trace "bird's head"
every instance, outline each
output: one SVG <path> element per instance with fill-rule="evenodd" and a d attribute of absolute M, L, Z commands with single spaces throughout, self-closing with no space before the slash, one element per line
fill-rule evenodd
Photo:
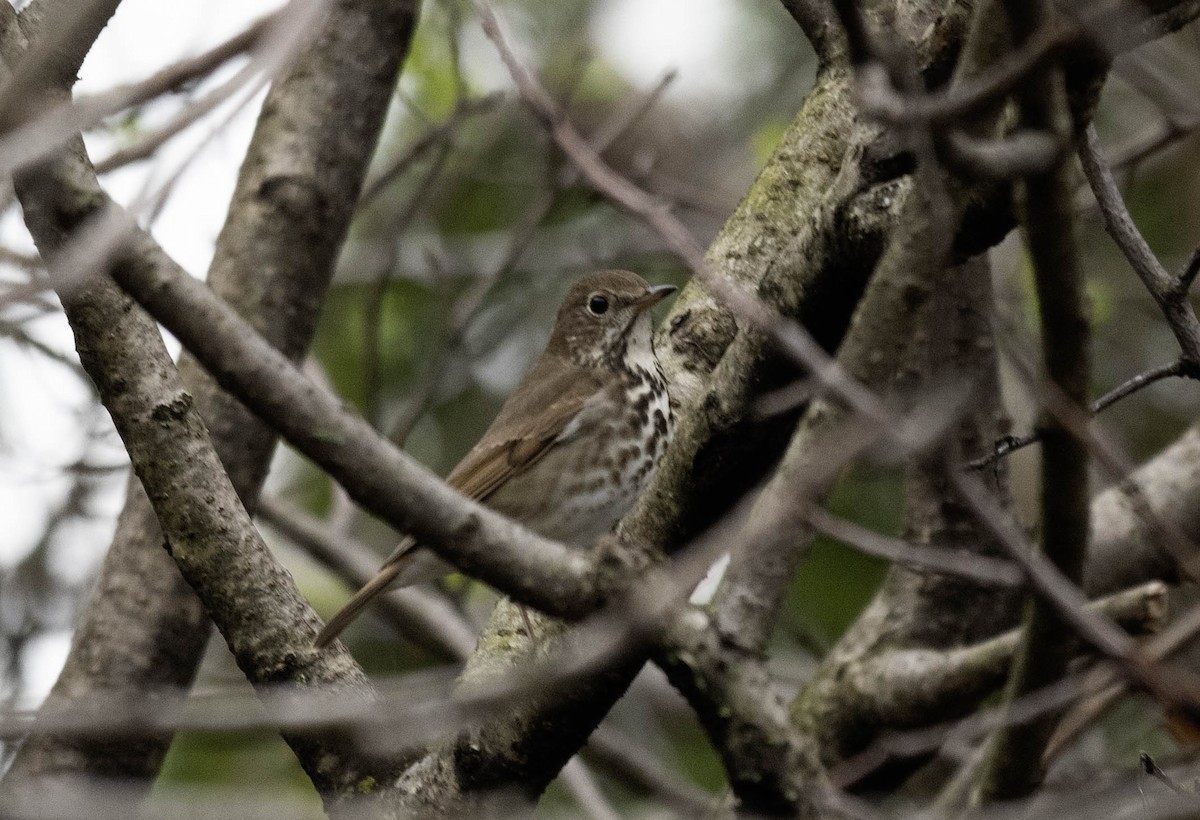
<path fill-rule="evenodd" d="M 559 309 L 548 349 L 568 357 L 581 366 L 592 367 L 614 366 L 619 362 L 633 356 L 652 356 L 651 339 L 652 327 L 651 308 L 677 289 L 670 285 L 652 286 L 638 274 L 621 270 L 607 270 L 586 275 L 574 284 Z"/>

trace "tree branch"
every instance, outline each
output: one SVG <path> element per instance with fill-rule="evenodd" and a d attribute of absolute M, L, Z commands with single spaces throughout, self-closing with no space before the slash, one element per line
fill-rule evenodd
<path fill-rule="evenodd" d="M 816 52 L 822 67 L 828 67 L 845 59 L 846 41 L 843 33 L 834 23 L 834 15 L 832 7 L 824 0 L 781 0 L 782 4 L 799 26 Z"/>
<path fill-rule="evenodd" d="M 1179 345 L 1183 359 L 1191 366 L 1188 375 L 1200 379 L 1200 323 L 1187 298 L 1187 289 L 1178 285 L 1187 278 L 1172 277 L 1158 260 L 1132 220 L 1111 172 L 1104 160 L 1095 127 L 1089 125 L 1079 152 L 1084 171 L 1099 205 L 1106 229 L 1128 260 L 1141 281 L 1158 305 Z"/>
<path fill-rule="evenodd" d="M 190 394 L 182 387 L 155 324 L 107 279 L 97 279 L 85 287 L 63 286 L 63 271 L 56 266 L 64 244 L 93 213 L 94 203 L 104 197 L 98 189 L 81 190 L 82 144 L 74 145 L 75 156 L 18 179 L 17 187 L 29 227 L 61 288 L 59 293 L 76 338 L 81 359 L 115 422 L 138 476 L 152 501 L 172 555 L 189 584 L 205 602 L 246 677 L 259 686 L 288 680 L 323 685 L 343 697 L 366 697 L 370 691 L 364 673 L 343 648 L 320 654 L 310 646 L 321 623 L 257 534 L 214 450 Z M 352 794 L 365 777 L 379 777 L 386 769 L 368 765 L 343 737 L 317 738 L 288 734 L 286 738 L 318 790 L 331 805 L 343 794 Z M 133 254 L 114 261 L 117 267 L 143 263 Z M 51 781 L 40 778 L 26 785 L 44 787 Z"/>
<path fill-rule="evenodd" d="M 210 287 L 294 361 L 308 348 L 333 267 L 391 98 L 396 75 L 416 23 L 415 3 L 372 0 L 336 0 L 330 4 L 313 44 L 270 89 L 243 166 L 209 275 Z M 91 598 L 76 627 L 71 653 L 48 702 L 68 703 L 100 691 L 176 690 L 191 683 L 210 633 L 210 618 L 165 551 L 155 514 L 136 479 L 131 479 L 129 497 Z M 276 435 L 220 390 L 185 351 L 178 368 L 239 495 L 252 507 L 276 442 Z M 39 736 L 24 744 L 7 776 L 11 780 L 49 774 L 111 775 L 138 780 L 148 789 L 171 740 L 171 733 L 145 734 L 138 743 L 108 744 Z M 332 133 L 327 123 L 340 123 Z"/>
<path fill-rule="evenodd" d="M 1102 412 L 1114 404 L 1165 378 L 1186 376 L 1197 369 L 1183 359 L 1179 360 L 1144 371 L 1131 377 L 1100 397 L 1090 404 L 1089 409 L 1092 416 Z M 997 439 L 990 454 L 972 460 L 965 466 L 977 470 L 990 466 L 1000 459 L 1041 440 L 1043 431 L 1036 430 L 1024 436 L 1007 436 Z"/>
<path fill-rule="evenodd" d="M 1087 406 L 1090 373 L 1089 322 L 1084 305 L 1084 282 L 1075 247 L 1071 185 L 1067 166 L 1061 162 L 1050 171 L 1025 178 L 1022 226 L 1034 267 L 1038 293 L 1046 374 L 1052 389 L 1061 391 L 1062 399 L 1082 413 Z M 1086 558 L 1089 514 L 1088 453 L 1084 438 L 1043 399 L 1040 425 L 1043 432 L 1040 509 L 1042 526 L 1041 543 L 1042 552 L 1069 581 L 1080 584 Z M 1056 721 L 1054 713 L 1002 728 L 994 738 L 980 788 L 983 800 L 1011 799 L 1026 795 L 1042 780 L 1041 756 Z M 1060 610 L 1039 596 L 1027 609 L 1024 640 L 1011 674 L 1007 696 L 1010 701 L 1061 679 L 1076 643 Z M 1021 127 L 1048 131 L 1066 141 L 1071 133 L 1063 73 L 1056 66 L 1029 78 L 1019 97 Z M 1018 47 L 1049 24 L 1053 14 L 1049 5 L 1041 0 L 1010 0 L 1005 5 L 1014 41 Z"/>

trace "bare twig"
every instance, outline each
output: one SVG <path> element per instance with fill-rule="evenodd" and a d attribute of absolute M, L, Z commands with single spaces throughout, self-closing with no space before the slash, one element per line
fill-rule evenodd
<path fill-rule="evenodd" d="M 1183 358 L 1193 363 L 1200 364 L 1200 323 L 1186 298 L 1186 289 L 1181 291 L 1179 284 L 1184 278 L 1171 276 L 1153 253 L 1130 216 L 1111 171 L 1104 161 L 1098 136 L 1094 126 L 1089 126 L 1079 152 L 1085 173 L 1098 202 L 1107 229 L 1162 312 L 1179 345 Z"/>
<path fill-rule="evenodd" d="M 478 98 L 461 100 L 445 120 L 428 128 L 425 132 L 406 147 L 402 154 L 392 160 L 388 168 L 366 182 L 357 206 L 360 210 L 368 206 L 393 182 L 407 172 L 412 165 L 434 146 L 449 140 L 465 120 L 492 110 L 502 98 L 499 93 L 492 93 Z"/>
<path fill-rule="evenodd" d="M 1197 275 L 1200 274 L 1200 245 L 1193 252 L 1177 278 L 1175 289 L 1178 294 L 1185 297 L 1189 291 Z"/>
<path fill-rule="evenodd" d="M 1183 125 L 1169 119 L 1165 120 L 1146 133 L 1129 138 L 1128 142 L 1116 146 L 1109 153 L 1109 160 L 1112 170 L 1118 170 L 1136 166 L 1148 158 L 1179 141 L 1200 127 L 1200 121 Z"/>
<path fill-rule="evenodd" d="M 44 266 L 42 260 L 37 254 L 31 254 L 22 252 L 8 247 L 0 247 L 0 263 L 12 265 L 21 268 L 32 271 L 41 270 Z M 50 287 L 47 283 L 46 287 Z"/>
<path fill-rule="evenodd" d="M 587 766 L 579 757 L 575 756 L 569 760 L 560 773 L 560 777 L 575 799 L 584 815 L 592 820 L 618 820 L 621 816 L 604 794 Z"/>
<path fill-rule="evenodd" d="M 161 143 L 199 118 L 242 87 L 263 68 L 270 73 L 281 57 L 291 53 L 291 40 L 309 31 L 307 22 L 313 11 L 312 4 L 305 0 L 294 6 L 290 13 L 272 16 L 256 23 L 234 37 L 202 55 L 178 63 L 141 82 L 117 88 L 105 93 L 58 105 L 5 134 L 0 143 L 0 163 L 9 173 L 52 155 L 74 134 L 129 106 L 138 104 L 174 90 L 186 83 L 207 74 L 234 57 L 261 45 L 260 54 L 230 80 L 198 102 L 189 106 L 168 125 L 139 140 L 138 146 Z M 142 149 L 133 147 L 113 156 L 123 156 Z"/>
<path fill-rule="evenodd" d="M 16 344 L 34 351 L 67 368 L 86 383 L 87 376 L 76 360 L 33 336 L 20 325 L 0 318 L 0 337 L 6 337 L 12 339 Z"/>
<path fill-rule="evenodd" d="M 1022 583 L 1024 575 L 1014 562 L 971 553 L 929 547 L 921 548 L 898 539 L 888 537 L 844 519 L 840 519 L 817 507 L 811 507 L 806 514 L 808 521 L 817 531 L 870 555 L 901 564 L 928 569 L 962 577 L 987 586 L 1015 586 Z"/>
<path fill-rule="evenodd" d="M 683 224 L 671 213 L 668 206 L 645 192 L 611 169 L 563 116 L 557 104 L 533 75 L 517 58 L 509 45 L 489 4 L 480 0 L 476 0 L 475 5 L 486 35 L 493 42 L 515 83 L 523 101 L 544 123 L 554 139 L 571 158 L 585 178 L 623 208 L 648 222 L 666 241 L 668 245 L 696 275 L 704 270 L 703 250 Z"/>
<path fill-rule="evenodd" d="M 956 486 L 1013 559 L 1022 566 L 1035 591 L 1056 609 L 1062 618 L 1083 638 L 1107 657 L 1127 665 L 1135 672 L 1140 671 L 1140 664 L 1136 663 L 1136 647 L 1129 637 L 1110 622 L 1088 610 L 1086 597 L 1075 582 L 1066 576 L 1045 556 L 1036 550 L 1016 525 L 994 503 L 983 486 L 976 477 L 959 473 L 953 477 Z"/>
<path fill-rule="evenodd" d="M 257 77 L 259 84 L 269 81 L 283 68 L 310 34 L 320 6 L 308 0 L 304 0 L 298 6 L 296 14 L 286 14 L 277 18 L 281 23 L 266 29 L 256 41 L 262 44 L 257 55 L 228 80 L 199 99 L 186 106 L 161 127 L 143 133 L 133 144 L 112 153 L 95 164 L 96 173 L 101 174 L 153 155 L 163 144 L 195 123 L 240 91 L 254 84 Z"/>
<path fill-rule="evenodd" d="M 427 169 L 406 202 L 389 221 L 387 235 L 394 238 L 390 257 L 377 274 L 371 287 L 367 288 L 364 295 L 364 341 L 363 376 L 365 388 L 364 401 L 364 416 L 378 429 L 382 423 L 380 403 L 382 399 L 382 323 L 386 298 L 392 272 L 396 265 L 399 241 L 418 213 L 427 196 L 432 192 L 436 181 L 444 169 L 451 152 L 451 143 L 443 139 L 429 143 L 434 154 Z M 384 190 L 382 185 L 374 191 Z M 402 438 L 396 443 L 403 444 Z M 360 208 L 363 201 L 360 197 Z"/>
<path fill-rule="evenodd" d="M 1155 367 L 1131 377 L 1093 402 L 1089 407 L 1091 414 L 1098 414 L 1120 401 L 1150 385 L 1166 378 L 1181 376 L 1190 376 L 1194 368 L 1187 362 L 1181 359 L 1173 362 Z M 1009 436 L 997 441 L 992 453 L 972 460 L 966 465 L 969 469 L 983 469 L 1003 457 L 1041 440 L 1042 432 L 1037 430 L 1024 436 Z"/>

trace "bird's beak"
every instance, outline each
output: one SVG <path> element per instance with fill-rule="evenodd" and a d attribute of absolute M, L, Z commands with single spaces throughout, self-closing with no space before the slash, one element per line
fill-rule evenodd
<path fill-rule="evenodd" d="M 657 285 L 649 288 L 645 294 L 637 299 L 633 304 L 635 313 L 638 314 L 649 310 L 665 298 L 675 292 L 678 289 L 672 285 Z"/>

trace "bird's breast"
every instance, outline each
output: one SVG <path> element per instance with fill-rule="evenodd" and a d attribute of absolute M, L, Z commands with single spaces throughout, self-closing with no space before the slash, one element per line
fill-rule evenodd
<path fill-rule="evenodd" d="M 528 470 L 510 480 L 489 499 L 488 504 L 547 537 L 581 546 L 589 546 L 599 537 L 609 532 L 648 484 L 672 434 L 672 421 L 666 388 L 660 372 L 639 369 L 625 373 L 598 398 L 586 421 L 569 437 L 554 446 Z"/>

